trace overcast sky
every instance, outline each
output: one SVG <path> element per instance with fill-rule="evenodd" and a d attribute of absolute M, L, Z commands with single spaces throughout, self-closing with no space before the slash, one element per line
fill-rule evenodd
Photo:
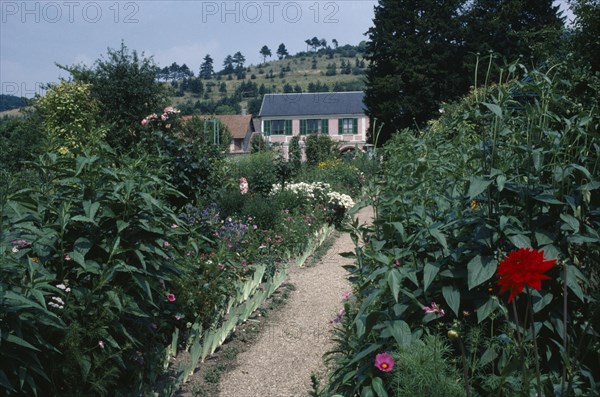
<path fill-rule="evenodd" d="M 110 48 L 119 48 L 122 39 L 129 48 L 153 57 L 158 66 L 167 66 L 174 62 L 185 64 L 196 74 L 206 54 L 210 54 L 214 61 L 216 70 L 220 70 L 225 57 L 240 50 L 246 58 L 246 65 L 262 62 L 259 52 L 263 45 L 267 45 L 275 56 L 278 45 L 284 43 L 291 54 L 307 49 L 304 40 L 315 36 L 326 39 L 329 44 L 334 37 L 341 44 L 357 44 L 366 38 L 364 34 L 372 24 L 374 0 L 312 1 L 175 1 L 146 0 L 142 1 L 12 1 L 0 0 L 0 78 L 2 93 L 29 97 L 41 89 L 40 84 L 57 81 L 61 77 L 68 77 L 67 73 L 56 67 L 55 63 L 66 65 L 82 63 L 90 65 Z"/>
<path fill-rule="evenodd" d="M 260 48 L 266 44 L 274 55 L 280 43 L 284 43 L 291 54 L 307 49 L 304 40 L 315 36 L 326 39 L 329 44 L 334 37 L 341 44 L 356 44 L 367 38 L 364 34 L 372 24 L 373 10 L 376 0 L 300 1 L 166 1 L 162 0 L 120 1 L 115 0 L 77 1 L 68 0 L 46 1 L 0 0 L 0 73 L 1 93 L 30 97 L 36 93 L 43 93 L 42 84 L 69 77 L 67 73 L 56 67 L 55 63 L 70 65 L 82 63 L 90 66 L 110 48 L 119 48 L 122 39 L 128 48 L 153 57 L 158 66 L 167 66 L 174 62 L 185 64 L 196 74 L 206 54 L 210 54 L 214 60 L 216 70 L 221 69 L 225 57 L 240 50 L 245 57 L 247 65 L 261 62 Z"/>

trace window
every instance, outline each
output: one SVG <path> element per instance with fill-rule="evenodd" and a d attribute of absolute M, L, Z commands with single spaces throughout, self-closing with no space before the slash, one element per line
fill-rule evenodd
<path fill-rule="evenodd" d="M 265 133 L 267 136 L 272 135 L 292 135 L 292 129 L 291 120 L 265 120 L 264 125 Z"/>
<path fill-rule="evenodd" d="M 300 135 L 311 134 L 328 134 L 328 119 L 304 119 L 300 121 Z"/>
<path fill-rule="evenodd" d="M 339 128 L 338 133 L 341 134 L 357 134 L 358 132 L 358 119 L 356 118 L 342 118 L 344 119 L 339 119 Z"/>

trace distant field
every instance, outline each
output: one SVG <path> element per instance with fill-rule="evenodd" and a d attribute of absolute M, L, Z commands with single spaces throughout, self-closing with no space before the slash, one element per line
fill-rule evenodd
<path fill-rule="evenodd" d="M 8 110 L 0 112 L 0 119 L 6 117 L 22 117 L 23 115 L 22 110 L 29 109 L 32 107 L 24 107 L 26 108 L 21 108 Z"/>

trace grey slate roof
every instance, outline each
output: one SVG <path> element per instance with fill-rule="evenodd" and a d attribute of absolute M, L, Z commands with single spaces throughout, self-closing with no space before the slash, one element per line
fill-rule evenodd
<path fill-rule="evenodd" d="M 357 92 L 334 92 L 320 93 L 266 94 L 263 99 L 262 105 L 259 113 L 259 117 L 271 117 L 280 116 L 284 117 L 297 116 L 319 116 L 341 114 L 365 114 L 363 100 L 364 94 L 361 90 Z"/>

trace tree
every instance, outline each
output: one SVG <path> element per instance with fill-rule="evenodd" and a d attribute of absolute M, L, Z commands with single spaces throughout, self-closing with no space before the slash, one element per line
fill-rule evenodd
<path fill-rule="evenodd" d="M 514 61 L 521 57 L 523 63 L 530 67 L 536 67 L 547 59 L 559 47 L 563 28 L 563 21 L 559 14 L 559 5 L 553 6 L 554 0 L 541 0 L 533 2 L 526 0 L 508 0 L 504 1 L 490 0 L 473 0 L 465 13 L 467 32 L 466 37 L 467 53 L 476 54 L 488 54 L 492 51 L 498 58 L 497 66 L 502 67 L 506 64 Z M 468 64 L 475 65 L 475 54 L 467 59 Z M 485 69 L 480 74 L 488 73 Z"/>
<path fill-rule="evenodd" d="M 91 85 L 78 82 L 69 82 L 63 81 L 50 87 L 46 94 L 37 101 L 36 107 L 42 117 L 44 129 L 48 136 L 48 150 L 57 152 L 61 154 L 72 154 L 76 152 L 80 152 L 84 149 L 96 149 L 104 137 L 105 130 L 98 126 L 100 107 L 99 102 L 92 96 Z"/>
<path fill-rule="evenodd" d="M 103 124 L 112 126 L 106 136 L 106 141 L 117 150 L 129 150 L 132 143 L 139 140 L 140 121 L 145 117 L 166 105 L 166 87 L 156 79 L 158 68 L 151 57 L 145 58 L 143 52 L 140 58 L 135 50 L 130 52 L 123 42 L 118 50 L 108 48 L 107 56 L 97 60 L 92 69 L 82 65 L 70 66 L 57 65 L 71 74 L 75 82 L 87 83 L 91 85 L 91 94 L 100 104 L 100 118 Z"/>
<path fill-rule="evenodd" d="M 335 39 L 332 39 L 332 43 L 334 47 L 334 49 L 337 49 L 339 45 L 339 44 L 337 40 L 338 39 L 333 38 Z"/>
<path fill-rule="evenodd" d="M 411 0 L 380 0 L 375 9 L 374 25 L 367 33 L 369 38 L 366 58 L 370 61 L 368 69 L 364 102 L 371 120 L 377 119 L 376 126 L 383 126 L 379 142 L 383 143 L 396 131 L 408 127 L 421 126 L 434 115 L 438 113 L 439 104 L 465 92 L 468 86 L 463 67 L 464 48 L 462 43 L 459 10 L 462 0 L 433 0 L 429 1 Z"/>
<path fill-rule="evenodd" d="M 596 0 L 572 0 L 572 9 L 576 17 L 574 22 L 573 37 L 571 41 L 574 48 L 580 59 L 586 60 L 590 64 L 592 71 L 600 71 L 600 2 Z"/>
<path fill-rule="evenodd" d="M 271 50 L 265 45 L 261 48 L 260 53 L 263 57 L 263 63 L 265 63 L 266 62 L 266 58 L 267 56 L 270 57 L 272 56 Z"/>
<path fill-rule="evenodd" d="M 321 44 L 321 40 L 319 40 L 316 36 L 311 39 L 310 40 L 310 44 L 314 52 Z"/>
<path fill-rule="evenodd" d="M 280 60 L 284 58 L 289 55 L 289 54 L 284 44 L 285 43 L 281 43 L 278 48 L 276 54 L 277 52 L 277 55 Z"/>
<path fill-rule="evenodd" d="M 204 58 L 204 62 L 201 64 L 200 69 L 199 76 L 203 79 L 211 79 L 214 73 L 213 62 L 213 60 L 209 54 L 207 54 Z"/>
<path fill-rule="evenodd" d="M 236 71 L 240 71 L 239 70 L 244 68 L 245 58 L 242 54 L 242 53 L 238 51 L 233 56 L 233 62 L 236 66 Z"/>
<path fill-rule="evenodd" d="M 223 63 L 223 68 L 222 73 L 225 74 L 230 74 L 234 72 L 234 61 L 232 56 L 230 55 L 228 55 L 225 59 Z"/>

